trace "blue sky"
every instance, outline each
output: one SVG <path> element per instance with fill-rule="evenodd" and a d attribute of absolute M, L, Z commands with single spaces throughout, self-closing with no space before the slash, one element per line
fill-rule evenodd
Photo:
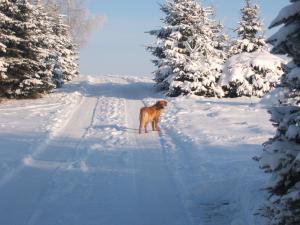
<path fill-rule="evenodd" d="M 146 31 L 157 28 L 161 25 L 160 19 L 163 15 L 159 8 L 159 3 L 163 3 L 165 0 L 89 0 L 88 4 L 89 10 L 95 14 L 104 15 L 107 19 L 100 29 L 94 32 L 91 36 L 86 46 L 81 50 L 80 59 L 81 74 L 102 75 L 110 74 L 117 75 L 150 75 L 154 68 L 151 62 L 152 55 L 145 51 L 145 46 L 153 42 L 153 38 L 144 32 Z M 217 17 L 224 23 L 226 31 L 230 32 L 230 29 L 234 27 L 239 20 L 239 10 L 244 3 L 244 0 L 206 0 L 202 1 L 204 5 L 214 5 L 216 9 Z M 282 7 L 288 4 L 288 0 L 257 0 L 261 8 L 261 16 L 266 27 L 270 24 Z M 274 31 L 266 31 L 266 35 L 271 35 Z"/>

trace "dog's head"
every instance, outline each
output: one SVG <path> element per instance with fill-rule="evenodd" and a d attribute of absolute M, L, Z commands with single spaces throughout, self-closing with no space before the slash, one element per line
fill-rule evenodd
<path fill-rule="evenodd" d="M 167 101 L 163 100 L 158 101 L 156 102 L 156 106 L 160 109 L 164 109 L 167 105 L 168 104 Z"/>

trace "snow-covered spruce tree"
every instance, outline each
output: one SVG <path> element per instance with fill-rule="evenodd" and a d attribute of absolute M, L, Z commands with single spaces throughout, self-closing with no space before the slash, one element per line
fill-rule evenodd
<path fill-rule="evenodd" d="M 7 78 L 6 77 L 7 65 L 5 62 L 4 58 L 2 57 L 1 56 L 2 55 L 6 52 L 6 46 L 0 42 L 0 76 L 0 80 L 3 79 Z"/>
<path fill-rule="evenodd" d="M 47 43 L 49 50 L 49 55 L 47 59 L 47 63 L 51 68 L 53 75 L 52 79 L 56 87 L 61 87 L 65 81 L 69 81 L 78 75 L 78 69 L 77 58 L 78 60 L 77 46 L 75 45 L 71 35 L 69 27 L 65 23 L 62 15 L 59 14 L 59 9 L 51 9 L 47 8 L 47 10 L 53 11 L 57 11 L 57 13 L 52 13 L 50 14 L 46 12 L 40 1 L 35 2 L 36 7 L 40 9 L 39 11 L 38 9 L 40 21 L 47 21 L 47 23 L 43 22 L 39 26 L 47 38 L 43 41 Z M 56 7 L 55 5 L 51 5 L 48 7 Z"/>
<path fill-rule="evenodd" d="M 60 44 L 62 48 L 58 49 L 58 51 L 60 54 L 59 62 L 63 72 L 63 78 L 66 82 L 71 80 L 79 74 L 78 68 L 78 64 L 77 62 L 79 57 L 78 54 L 78 47 L 74 42 L 72 38 L 72 36 L 68 28 L 68 26 L 63 23 L 63 21 L 62 16 L 60 16 L 57 21 L 58 23 L 56 34 L 58 37 L 62 37 L 64 38 L 60 38 Z"/>
<path fill-rule="evenodd" d="M 258 16 L 259 7 L 257 5 L 253 5 L 250 0 L 245 0 L 246 4 L 241 10 L 241 14 L 242 18 L 238 28 L 235 30 L 237 33 L 238 39 L 232 42 L 229 52 L 230 57 L 226 62 L 224 68 L 224 73 L 221 80 L 221 84 L 227 97 L 253 96 L 262 97 L 276 86 L 280 81 L 280 79 L 283 74 L 283 67 L 284 61 L 279 57 L 275 56 L 268 51 L 265 39 L 260 33 L 262 29 L 262 24 Z"/>
<path fill-rule="evenodd" d="M 35 1 L 35 6 L 38 10 L 34 11 L 35 16 L 40 19 L 36 22 L 38 27 L 40 27 L 42 34 L 46 34 L 41 37 L 43 40 L 40 39 L 43 44 L 43 47 L 47 49 L 48 53 L 47 57 L 45 59 L 47 66 L 52 73 L 52 80 L 53 84 L 57 87 L 61 87 L 64 82 L 63 71 L 61 67 L 59 61 L 60 57 L 59 51 L 62 51 L 64 48 L 60 44 L 60 39 L 64 36 L 60 36 L 56 32 L 57 29 L 59 29 L 60 25 L 53 16 L 49 16 L 49 14 L 45 12 L 45 10 L 39 1 Z"/>
<path fill-rule="evenodd" d="M 53 18 L 53 30 L 55 37 L 55 44 L 51 53 L 51 58 L 55 64 L 53 70 L 53 78 L 55 83 L 58 87 L 62 85 L 65 81 L 70 81 L 79 74 L 78 70 L 78 66 L 77 62 L 78 58 L 77 46 L 75 45 L 68 27 L 64 22 L 62 17 L 63 16 L 59 15 Z"/>
<path fill-rule="evenodd" d="M 270 225 L 295 225 L 300 224 L 300 0 L 291 0 L 291 4 L 282 9 L 276 19 L 271 23 L 271 28 L 283 24 L 283 27 L 268 40 L 274 45 L 274 53 L 285 53 L 291 56 L 294 60 L 294 67 L 283 76 L 283 85 L 286 91 L 285 99 L 280 101 L 281 105 L 271 108 L 272 120 L 277 128 L 277 132 L 274 138 L 265 143 L 263 153 L 259 160 L 261 166 L 267 173 L 271 173 L 272 177 L 267 187 L 270 196 L 263 210 L 263 214 L 270 218 Z"/>
<path fill-rule="evenodd" d="M 240 53 L 247 52 L 253 52 L 263 48 L 266 46 L 265 38 L 259 33 L 262 31 L 262 23 L 258 15 L 259 13 L 259 6 L 251 4 L 251 0 L 245 0 L 246 5 L 241 9 L 241 20 L 239 23 L 239 27 L 234 30 L 237 34 L 238 38 L 232 42 L 229 51 L 230 55 L 236 55 Z"/>
<path fill-rule="evenodd" d="M 168 95 L 173 96 L 192 94 L 203 96 L 217 96 L 221 97 L 224 93 L 218 84 L 218 82 L 224 61 L 225 54 L 222 48 L 224 44 L 225 37 L 222 33 L 222 26 L 212 19 L 213 13 L 213 9 L 209 7 L 205 8 L 201 4 L 194 0 L 175 0 L 167 2 L 161 6 L 161 10 L 167 15 L 163 20 L 164 26 L 158 30 L 150 31 L 150 34 L 156 36 L 157 42 L 155 45 L 148 48 L 157 59 L 153 60 L 154 64 L 159 68 L 155 72 L 155 80 L 159 89 L 166 91 Z"/>
<path fill-rule="evenodd" d="M 4 75 L 2 74 L 0 81 L 0 96 L 11 97 L 34 97 L 42 93 L 45 93 L 51 90 L 54 86 L 52 80 L 52 73 L 46 62 L 46 60 L 49 55 L 49 45 L 44 41 L 48 38 L 39 25 L 44 24 L 46 27 L 47 21 L 42 21 L 35 16 L 40 14 L 39 9 L 28 3 L 28 0 L 0 0 L 0 43 L 5 46 L 4 50 L 0 51 L 0 60 L 2 65 L 6 65 Z"/>

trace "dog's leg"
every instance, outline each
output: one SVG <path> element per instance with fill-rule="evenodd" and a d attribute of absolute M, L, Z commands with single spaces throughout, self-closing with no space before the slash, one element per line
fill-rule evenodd
<path fill-rule="evenodd" d="M 156 124 L 154 119 L 152 122 L 152 130 L 155 131 L 156 129 Z"/>
<path fill-rule="evenodd" d="M 156 131 L 160 131 L 159 127 L 158 126 L 159 119 L 157 117 L 155 120 L 155 129 Z"/>
<path fill-rule="evenodd" d="M 142 132 L 142 128 L 143 126 L 141 116 L 140 117 L 139 130 L 139 134 L 143 133 Z"/>
<path fill-rule="evenodd" d="M 157 124 L 156 117 L 154 117 L 152 123 L 153 127 L 153 131 L 156 131 L 157 127 Z"/>
<path fill-rule="evenodd" d="M 148 133 L 147 129 L 148 123 L 149 122 L 145 123 L 144 127 L 145 131 L 145 133 Z"/>
<path fill-rule="evenodd" d="M 147 126 L 145 122 L 143 121 L 140 122 L 139 130 L 139 134 L 141 134 L 143 129 L 145 129 L 146 132 L 146 126 Z"/>
<path fill-rule="evenodd" d="M 143 129 L 145 124 L 144 117 L 143 109 L 140 110 L 139 122 L 140 120 L 139 129 L 139 134 L 143 133 L 142 132 L 142 128 Z"/>

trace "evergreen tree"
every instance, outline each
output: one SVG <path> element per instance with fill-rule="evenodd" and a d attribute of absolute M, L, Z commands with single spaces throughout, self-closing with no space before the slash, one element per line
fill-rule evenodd
<path fill-rule="evenodd" d="M 0 78 L 0 96 L 13 97 L 33 97 L 42 93 L 49 92 L 54 86 L 52 80 L 52 73 L 46 62 L 49 55 L 49 44 L 44 40 L 47 40 L 47 33 L 43 33 L 43 30 L 40 25 L 48 22 L 37 19 L 40 14 L 39 8 L 34 7 L 33 5 L 29 4 L 27 0 L 0 0 L 0 43 L 6 46 L 5 50 L 0 52 L 0 61 L 7 65 L 5 75 Z"/>
<path fill-rule="evenodd" d="M 3 78 L 0 80 L 1 92 L 1 96 L 14 97 L 30 97 L 42 93 L 49 92 L 54 86 L 59 87 L 66 81 L 68 81 L 78 75 L 78 71 L 76 46 L 73 43 L 69 28 L 64 24 L 62 16 L 58 15 L 49 15 L 37 0 L 34 6 L 25 1 L 7 1 L 1 0 L 0 13 L 0 17 L 3 18 L 0 22 L 0 43 L 3 43 L 0 48 L 0 74 Z M 15 12 L 9 12 L 12 8 Z M 26 11 L 25 15 L 22 10 Z M 19 70 L 23 68 L 21 72 Z"/>
<path fill-rule="evenodd" d="M 218 83 L 222 69 L 222 65 L 224 61 L 225 55 L 222 49 L 225 37 L 221 32 L 223 27 L 212 19 L 213 13 L 212 8 L 204 8 L 199 3 L 194 0 L 172 0 L 161 6 L 161 10 L 167 15 L 163 20 L 164 26 L 158 30 L 151 31 L 150 34 L 156 36 L 158 41 L 155 45 L 148 48 L 156 58 L 153 62 L 158 68 L 155 72 L 155 80 L 159 89 L 167 91 L 167 95 L 174 96 L 192 94 L 204 96 L 222 96 L 223 92 Z"/>
<path fill-rule="evenodd" d="M 7 78 L 6 77 L 7 65 L 2 57 L 0 57 L 0 80 L 3 79 Z M 0 42 L 0 56 L 6 52 L 6 46 Z"/>
<path fill-rule="evenodd" d="M 60 14 L 58 17 L 54 18 L 55 20 L 55 26 L 53 27 L 54 33 L 56 37 L 56 43 L 55 48 L 57 55 L 58 62 L 56 67 L 56 71 L 60 70 L 62 75 L 62 79 L 65 81 L 69 81 L 71 80 L 79 74 L 78 70 L 78 66 L 77 62 L 78 58 L 77 46 L 73 41 L 72 36 L 69 30 L 69 27 L 65 24 L 64 23 L 63 18 Z"/>
<path fill-rule="evenodd" d="M 52 79 L 56 87 L 61 87 L 66 81 L 70 81 L 79 74 L 77 60 L 78 60 L 77 45 L 75 45 L 68 25 L 66 25 L 62 15 L 59 14 L 59 8 L 54 4 L 49 5 L 47 9 L 51 11 L 51 14 L 47 13 L 40 0 L 35 2 L 33 2 L 38 9 L 39 15 L 35 15 L 40 18 L 41 24 L 38 24 L 46 35 L 48 39 L 44 40 L 48 45 L 49 53 L 49 55 L 47 59 L 47 63 L 51 68 L 53 75 Z M 48 21 L 46 23 L 42 21 Z"/>
<path fill-rule="evenodd" d="M 237 32 L 238 40 L 233 41 L 229 49 L 229 54 L 231 57 L 226 61 L 221 83 L 225 92 L 225 96 L 229 97 L 252 96 L 262 97 L 271 90 L 277 86 L 283 73 L 283 65 L 284 61 L 280 58 L 270 53 L 267 49 L 265 38 L 260 33 L 262 29 L 262 24 L 258 16 L 259 6 L 257 5 L 253 5 L 250 0 L 245 0 L 245 5 L 241 10 L 241 20 L 239 23 L 240 26 L 235 30 Z"/>
<path fill-rule="evenodd" d="M 251 4 L 251 0 L 245 0 L 246 5 L 241 9 L 241 20 L 239 23 L 239 27 L 234 31 L 237 32 L 238 39 L 232 42 L 231 46 L 229 51 L 231 55 L 235 55 L 244 52 L 253 52 L 263 48 L 266 44 L 263 36 L 259 34 L 262 30 L 262 24 L 258 16 L 259 6 Z"/>
<path fill-rule="evenodd" d="M 60 40 L 64 35 L 58 36 L 61 35 L 55 31 L 60 28 L 61 25 L 56 20 L 55 16 L 49 16 L 45 11 L 44 7 L 40 3 L 40 1 L 36 1 L 34 6 L 38 9 L 34 11 L 34 16 L 40 19 L 36 22 L 38 27 L 39 27 L 44 35 L 39 38 L 43 38 L 41 42 L 43 44 L 43 48 L 47 49 L 48 53 L 47 58 L 46 56 L 45 61 L 49 69 L 52 73 L 52 80 L 53 84 L 57 87 L 61 87 L 64 82 L 63 72 L 59 62 L 60 58 L 59 51 L 61 51 L 65 48 L 60 44 Z"/>
<path fill-rule="evenodd" d="M 77 46 L 73 42 L 71 34 L 68 26 L 64 22 L 62 16 L 58 14 L 59 15 L 52 15 L 51 20 L 52 27 L 51 28 L 51 34 L 53 38 L 52 43 L 53 43 L 51 49 L 49 57 L 48 62 L 53 65 L 52 69 L 53 75 L 53 81 L 57 87 L 61 87 L 66 81 L 70 81 L 79 74 L 77 61 L 78 59 Z"/>
<path fill-rule="evenodd" d="M 271 23 L 271 28 L 283 24 L 283 26 L 277 33 L 272 36 L 269 40 L 274 46 L 273 52 L 278 53 L 284 53 L 290 55 L 294 60 L 294 66 L 284 75 L 282 83 L 286 90 L 286 94 L 280 105 L 271 109 L 272 120 L 277 128 L 277 132 L 274 138 L 265 143 L 263 153 L 259 160 L 261 167 L 267 172 L 272 174 L 272 178 L 268 185 L 268 189 L 270 196 L 262 213 L 270 218 L 270 224 L 275 225 L 293 225 L 300 224 L 300 105 L 300 62 L 299 58 L 300 54 L 300 0 L 291 0 L 291 4 L 282 9 L 276 19 Z"/>

